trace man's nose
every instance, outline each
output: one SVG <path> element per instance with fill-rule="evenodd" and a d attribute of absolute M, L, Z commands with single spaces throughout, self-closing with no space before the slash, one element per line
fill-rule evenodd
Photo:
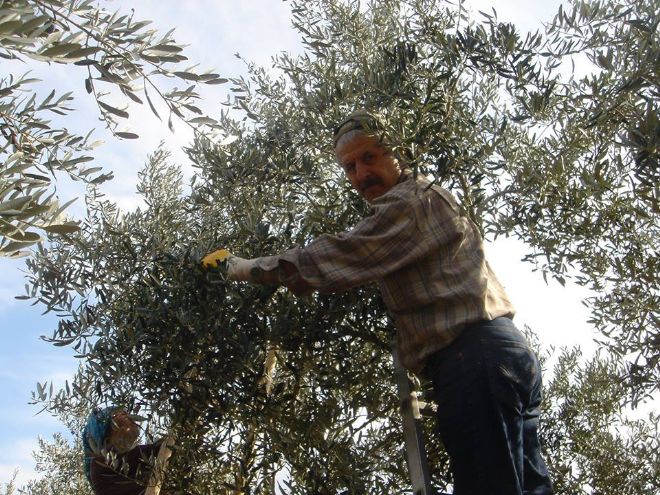
<path fill-rule="evenodd" d="M 369 177 L 370 174 L 367 166 L 357 161 L 356 166 L 356 170 L 355 175 L 358 182 L 362 182 L 364 180 Z"/>

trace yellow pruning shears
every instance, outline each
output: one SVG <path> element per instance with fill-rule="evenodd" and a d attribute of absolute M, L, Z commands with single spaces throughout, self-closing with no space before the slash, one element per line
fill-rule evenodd
<path fill-rule="evenodd" d="M 225 261 L 233 255 L 226 249 L 222 248 L 208 254 L 202 258 L 201 264 L 206 267 L 211 267 L 215 268 L 221 263 Z"/>

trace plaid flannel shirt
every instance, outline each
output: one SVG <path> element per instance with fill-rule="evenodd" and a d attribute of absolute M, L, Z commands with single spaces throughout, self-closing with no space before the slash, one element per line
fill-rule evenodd
<path fill-rule="evenodd" d="M 296 266 L 298 274 L 309 286 L 322 292 L 338 292 L 373 281 L 378 282 L 385 303 L 393 316 L 397 329 L 397 346 L 402 363 L 410 370 L 417 373 L 423 369 L 427 357 L 451 343 L 461 332 L 466 324 L 482 320 L 490 320 L 500 316 L 513 317 L 515 310 L 485 258 L 482 239 L 476 225 L 466 216 L 450 193 L 420 176 L 414 178 L 411 170 L 404 170 L 398 183 L 386 193 L 373 202 L 371 213 L 350 231 L 336 235 L 322 235 L 305 247 L 291 249 L 279 255 L 256 259 L 257 266 L 267 272 L 277 268 L 283 260 Z"/>

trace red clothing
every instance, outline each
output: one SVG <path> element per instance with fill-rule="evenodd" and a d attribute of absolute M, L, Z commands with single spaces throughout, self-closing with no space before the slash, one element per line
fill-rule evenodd
<path fill-rule="evenodd" d="M 154 444 L 137 446 L 124 455 L 118 455 L 116 462 L 110 467 L 102 457 L 97 457 L 92 460 L 90 472 L 92 489 L 95 495 L 140 495 L 145 492 L 151 471 L 150 458 L 155 458 L 159 453 L 160 443 Z M 161 495 L 167 495 L 167 492 L 161 491 Z"/>

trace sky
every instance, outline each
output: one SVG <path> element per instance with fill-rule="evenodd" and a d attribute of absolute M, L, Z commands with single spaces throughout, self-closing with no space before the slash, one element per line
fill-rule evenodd
<path fill-rule="evenodd" d="M 57 323 L 53 315 L 41 315 L 41 310 L 13 297 L 23 293 L 23 261 L 0 259 L 0 335 L 3 344 L 0 348 L 0 428 L 0 493 L 17 468 L 19 485 L 36 476 L 31 451 L 36 449 L 38 436 L 51 439 L 54 432 L 65 430 L 57 421 L 28 403 L 37 381 L 61 384 L 75 372 L 77 364 L 70 349 L 53 347 L 38 337 L 51 334 Z M 245 64 L 233 55 L 238 52 L 244 59 L 267 67 L 271 66 L 271 56 L 281 51 L 300 53 L 301 47 L 299 36 L 290 27 L 289 4 L 280 0 L 134 0 L 108 2 L 109 8 L 126 12 L 133 7 L 137 19 L 152 19 L 162 33 L 174 27 L 177 41 L 188 45 L 185 54 L 201 67 L 213 69 L 224 77 L 233 77 L 245 73 Z M 532 271 L 533 265 L 519 262 L 526 252 L 525 245 L 511 239 L 501 239 L 486 247 L 490 262 L 518 310 L 516 321 L 519 326 L 528 325 L 539 335 L 544 346 L 567 346 L 580 345 L 589 353 L 595 348 L 592 340 L 596 335 L 587 322 L 589 315 L 581 301 L 590 295 L 586 289 L 569 285 L 565 288 L 552 281 L 546 285 L 540 273 Z M 44 96 L 52 87 L 62 91 L 76 90 L 75 115 L 66 122 L 69 129 L 85 134 L 92 122 L 96 122 L 97 136 L 107 141 L 95 155 L 99 163 L 114 172 L 116 179 L 104 187 L 106 195 L 128 210 L 137 204 L 135 189 L 137 171 L 162 140 L 179 163 L 185 164 L 185 156 L 179 149 L 188 144 L 191 136 L 181 124 L 174 135 L 146 109 L 131 110 L 131 122 L 142 137 L 137 141 L 117 141 L 103 131 L 92 101 L 82 89 L 83 74 L 71 74 L 69 67 L 34 67 L 36 76 L 48 81 L 43 86 Z M 473 10 L 490 11 L 494 5 L 500 19 L 515 22 L 521 29 L 536 30 L 544 20 L 549 22 L 559 6 L 559 1 L 533 2 L 524 0 L 474 1 L 468 2 Z M 225 86 L 213 86 L 203 93 L 205 109 L 213 115 L 225 99 Z M 58 191 L 65 199 L 81 192 L 65 183 Z M 74 215 L 82 215 L 82 201 L 69 211 Z M 12 67 L 12 71 L 23 72 L 21 68 Z"/>

